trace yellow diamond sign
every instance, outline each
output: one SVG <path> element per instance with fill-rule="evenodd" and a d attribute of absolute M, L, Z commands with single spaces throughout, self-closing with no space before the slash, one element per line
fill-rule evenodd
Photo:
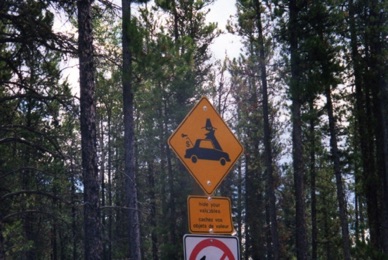
<path fill-rule="evenodd" d="M 175 153 L 204 191 L 208 194 L 212 194 L 232 168 L 243 152 L 243 147 L 206 97 L 203 97 L 188 114 L 182 122 L 169 138 L 168 143 Z"/>

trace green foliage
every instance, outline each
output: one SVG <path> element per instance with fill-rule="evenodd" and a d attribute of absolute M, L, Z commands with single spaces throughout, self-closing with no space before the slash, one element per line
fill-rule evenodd
<path fill-rule="evenodd" d="M 263 118 L 259 62 L 260 49 L 254 0 L 237 1 L 237 18 L 228 24 L 228 30 L 240 36 L 244 47 L 239 57 L 213 64 L 209 47 L 220 34 L 216 23 L 206 23 L 207 9 L 213 1 L 159 0 L 145 5 L 131 5 L 138 10 L 133 12 L 129 30 L 133 63 L 132 73 L 135 107 L 136 173 L 144 259 L 182 259 L 182 237 L 187 231 L 187 216 L 186 199 L 188 194 L 202 194 L 196 183 L 168 148 L 167 139 L 199 97 L 206 93 L 246 148 L 243 157 L 215 194 L 232 197 L 234 224 L 241 243 L 242 256 L 257 259 L 268 255 L 269 241 L 264 159 Z M 297 1 L 300 10 L 295 34 L 298 38 L 299 74 L 298 84 L 291 88 L 288 1 L 260 1 L 264 29 L 269 92 L 277 215 L 281 258 L 296 259 L 295 191 L 292 164 L 289 158 L 292 149 L 290 131 L 289 98 L 297 94 L 301 97 L 302 129 L 304 170 L 310 171 L 310 151 L 315 153 L 315 176 L 317 251 L 319 259 L 343 258 L 333 165 L 327 140 L 329 135 L 323 87 L 331 86 L 340 143 L 340 161 L 346 183 L 345 190 L 350 205 L 348 215 L 352 229 L 352 257 L 362 259 L 385 259 L 372 227 L 379 224 L 371 213 L 371 206 L 376 205 L 376 212 L 381 212 L 383 190 L 380 186 L 381 174 L 378 170 L 379 133 L 377 80 L 385 57 L 385 44 L 380 43 L 383 51 L 377 52 L 378 44 L 385 34 L 383 23 L 372 15 L 376 7 L 386 8 L 380 0 L 375 7 L 366 1 L 354 1 L 354 10 L 348 10 L 350 1 Z M 7 258 L 45 259 L 49 258 L 78 259 L 83 256 L 83 237 L 81 149 L 78 100 L 73 95 L 71 85 L 62 78 L 61 66 L 65 53 L 75 48 L 63 35 L 55 35 L 52 30 L 56 8 L 74 9 L 74 4 L 67 1 L 22 1 L 6 0 L 1 3 L 0 28 L 0 54 L 0 241 L 0 255 L 4 252 Z M 96 48 L 96 101 L 101 217 L 103 231 L 104 259 L 128 257 L 127 212 L 124 206 L 124 162 L 122 109 L 121 40 L 121 22 L 113 5 L 96 1 L 93 10 L 94 41 Z M 312 232 L 312 175 L 305 174 L 306 222 L 309 240 Z M 354 18 L 355 39 L 351 39 L 350 18 Z M 309 126 L 311 120 L 315 122 L 313 143 Z M 359 115 L 363 111 L 367 116 L 364 122 Z M 362 139 L 360 129 L 368 133 Z M 369 161 L 372 168 L 365 168 Z M 365 238 L 368 230 L 371 238 Z"/>
<path fill-rule="evenodd" d="M 23 225 L 21 220 L 18 220 L 12 223 L 8 224 L 7 223 L 4 227 L 3 235 L 5 240 L 5 248 L 6 256 L 9 257 L 15 258 L 19 258 L 23 256 L 23 252 L 27 251 L 33 248 L 33 241 L 28 241 L 23 234 Z"/>
<path fill-rule="evenodd" d="M 356 245 L 353 250 L 353 254 L 358 258 L 360 259 L 371 260 L 383 260 L 387 259 L 387 255 L 377 250 L 372 246 L 371 245 L 371 241 L 369 240 L 364 241 L 366 242 L 360 241 L 356 241 Z"/>
<path fill-rule="evenodd" d="M 61 58 L 60 53 L 54 50 L 61 44 L 67 44 L 52 33 L 53 15 L 43 1 L 30 1 L 26 2 L 12 1 L 7 1 L 2 4 L 5 8 L 1 10 L 9 15 L 2 15 L 1 24 L 7 24 L 0 30 L 0 35 L 6 44 L 1 46 L 2 73 L 0 81 L 1 88 L 1 108 L 5 109 L 0 118 L 0 130 L 2 134 L 0 145 L 2 156 L 0 163 L 0 198 L 1 222 L 4 228 L 0 231 L 4 238 L 6 256 L 13 258 L 23 258 L 28 257 L 44 259 L 52 255 L 51 246 L 56 245 L 56 236 L 65 237 L 66 224 L 69 218 L 66 211 L 62 207 L 69 198 L 69 184 L 66 176 L 64 150 L 60 147 L 68 142 L 68 137 L 62 126 L 66 121 L 64 113 L 71 112 L 74 106 L 69 87 L 66 81 L 60 82 L 61 75 L 59 65 Z M 53 232 L 53 226 L 46 223 L 56 223 L 60 221 L 64 228 L 56 228 Z M 63 255 L 69 254 L 63 241 Z"/>

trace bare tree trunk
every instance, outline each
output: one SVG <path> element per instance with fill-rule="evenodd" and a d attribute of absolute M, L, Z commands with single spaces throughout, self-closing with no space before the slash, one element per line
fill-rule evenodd
<path fill-rule="evenodd" d="M 243 171 L 242 167 L 243 167 L 241 160 L 238 164 L 237 169 L 237 181 L 238 179 L 237 186 L 237 209 L 238 209 L 236 218 L 237 226 L 237 235 L 239 239 L 240 248 L 242 248 L 243 240 L 243 218 L 242 209 L 245 207 L 243 202 L 244 198 L 243 192 L 244 178 L 242 173 Z M 237 136 L 240 140 L 241 139 L 241 135 L 240 130 L 241 129 L 237 128 Z M 241 101 L 237 99 L 236 102 L 238 108 L 237 111 L 240 111 L 240 103 Z M 239 122 L 241 119 L 240 113 L 238 113 L 237 116 L 238 117 L 237 121 Z"/>
<path fill-rule="evenodd" d="M 4 226 L 3 228 L 3 213 L 0 212 L 0 260 L 5 260 L 5 252 L 4 243 L 3 230 Z"/>
<path fill-rule="evenodd" d="M 382 239 L 383 243 L 382 247 L 384 254 L 388 255 L 388 88 L 387 79 L 382 77 L 380 84 L 380 103 L 381 115 L 382 135 L 383 142 L 382 144 L 383 148 L 382 163 L 382 182 L 383 196 L 382 200 L 383 204 L 382 209 Z"/>
<path fill-rule="evenodd" d="M 156 198 L 155 189 L 156 191 L 155 182 L 155 177 L 154 179 L 155 174 L 153 161 L 151 158 L 148 162 L 148 168 L 147 175 L 149 188 L 148 186 L 148 194 L 150 201 L 150 207 L 149 222 L 151 230 L 151 246 L 152 258 L 153 260 L 157 260 L 159 259 L 158 254 L 158 249 L 159 247 L 157 233 L 157 213 Z"/>
<path fill-rule="evenodd" d="M 135 151 L 134 138 L 134 102 L 133 104 L 134 95 L 132 85 L 132 67 L 131 40 L 130 30 L 131 26 L 131 0 L 122 0 L 122 42 L 123 62 L 122 73 L 123 95 L 124 128 L 125 170 L 124 168 L 125 177 L 125 192 L 126 204 L 129 209 L 129 254 L 131 260 L 141 260 L 140 228 L 137 194 L 134 151 Z"/>
<path fill-rule="evenodd" d="M 305 219 L 305 201 L 304 178 L 303 144 L 302 141 L 302 127 L 301 110 L 302 102 L 301 98 L 300 73 L 300 61 L 298 51 L 298 11 L 297 0 L 290 0 L 289 3 L 289 30 L 290 42 L 291 64 L 291 94 L 292 104 L 291 109 L 292 124 L 293 126 L 292 133 L 293 151 L 292 150 L 293 161 L 295 194 L 296 208 L 296 245 L 297 257 L 299 260 L 303 260 L 307 259 L 307 253 L 308 249 L 307 242 L 307 235 Z"/>
<path fill-rule="evenodd" d="M 107 164 L 108 170 L 107 169 L 108 175 L 108 190 L 107 188 L 108 196 L 108 204 L 109 206 L 113 206 L 112 193 L 112 146 L 111 142 L 112 138 L 111 129 L 111 123 L 112 111 L 110 108 L 108 111 L 107 125 L 108 133 L 108 166 Z M 112 211 L 109 211 L 108 220 L 108 255 L 107 260 L 110 260 L 112 257 L 112 230 L 113 226 L 112 215 Z"/>
<path fill-rule="evenodd" d="M 104 208 L 106 206 L 105 193 L 105 172 L 106 148 L 104 142 L 104 123 L 102 119 L 99 119 L 99 122 L 95 125 L 97 125 L 97 134 L 99 142 L 100 152 L 100 171 L 101 193 L 101 208 Z M 102 231 L 101 229 L 102 234 L 103 254 L 103 259 L 108 259 L 107 253 L 106 240 L 106 215 L 104 211 L 101 211 Z"/>
<path fill-rule="evenodd" d="M 368 2 L 369 15 L 368 19 L 367 38 L 370 42 L 370 55 L 368 61 L 369 73 L 370 77 L 368 83 L 372 86 L 372 90 L 374 101 L 374 108 L 376 120 L 375 130 L 376 136 L 376 146 L 377 160 L 378 182 L 380 186 L 379 192 L 378 203 L 380 205 L 379 220 L 380 237 L 378 237 L 379 243 L 379 248 L 383 252 L 388 255 L 388 117 L 388 96 L 387 73 L 387 64 L 386 45 L 387 31 L 386 33 L 387 16 L 383 14 L 383 1 L 373 0 Z"/>
<path fill-rule="evenodd" d="M 368 226 L 369 224 L 370 240 L 372 245 L 377 248 L 379 239 L 378 216 L 377 193 L 376 184 L 374 180 L 376 180 L 376 170 L 373 152 L 373 134 L 371 128 L 370 117 L 366 116 L 371 113 L 370 108 L 369 91 L 363 83 L 363 82 L 367 81 L 361 77 L 365 74 L 362 69 L 362 58 L 358 51 L 358 47 L 355 15 L 353 0 L 349 0 L 349 21 L 351 41 L 352 57 L 354 73 L 356 96 L 356 116 L 358 123 L 358 137 L 360 141 L 360 145 L 362 162 L 363 187 L 367 202 Z"/>
<path fill-rule="evenodd" d="M 84 230 L 85 236 L 84 241 L 85 245 L 85 259 L 101 259 L 102 246 L 101 241 L 101 228 L 99 210 L 99 187 L 97 161 L 96 138 L 96 120 L 95 95 L 95 72 L 93 57 L 93 44 L 92 31 L 91 10 L 92 0 L 82 0 L 77 1 L 78 11 L 78 25 L 79 33 L 78 42 L 79 46 L 80 86 L 81 129 L 82 151 L 82 159 L 84 194 Z"/>
<path fill-rule="evenodd" d="M 310 186 L 311 208 L 311 239 L 312 249 L 311 260 L 317 260 L 317 235 L 318 237 L 317 223 L 316 194 L 316 169 L 315 165 L 316 161 L 315 148 L 316 150 L 315 137 L 315 123 L 316 119 L 315 116 L 311 115 L 310 118 L 309 134 L 310 134 L 309 140 L 310 152 L 310 167 L 309 165 L 310 173 Z M 309 103 L 311 104 L 309 109 L 311 114 L 312 114 L 314 110 L 313 99 L 311 99 Z"/>
<path fill-rule="evenodd" d="M 239 239 L 240 247 L 241 249 L 242 247 L 242 242 L 243 236 L 242 238 L 243 232 L 242 233 L 243 218 L 242 214 L 243 204 L 243 195 L 242 191 L 243 187 L 242 166 L 242 164 L 240 163 L 239 162 L 237 170 L 238 172 L 238 182 L 237 201 L 237 205 L 238 211 L 236 219 L 237 223 L 237 235 Z"/>
<path fill-rule="evenodd" d="M 77 255 L 77 228 L 76 217 L 77 213 L 76 206 L 76 196 L 75 177 L 73 176 L 71 178 L 71 209 L 72 229 L 72 240 L 73 238 L 72 245 L 72 259 L 76 259 L 78 258 Z M 74 170 L 72 170 L 72 175 L 75 175 L 74 174 Z"/>
<path fill-rule="evenodd" d="M 331 152 L 333 160 L 334 166 L 334 172 L 336 180 L 337 192 L 337 198 L 339 206 L 340 224 L 341 222 L 342 239 L 344 255 L 344 259 L 349 260 L 351 259 L 350 248 L 350 240 L 348 226 L 347 213 L 347 209 L 342 177 L 341 174 L 340 160 L 338 150 L 337 139 L 337 135 L 335 127 L 335 118 L 334 118 L 330 86 L 328 85 L 325 90 L 326 94 L 327 102 L 327 107 L 329 122 L 330 140 Z"/>
<path fill-rule="evenodd" d="M 383 196 L 382 200 L 383 204 L 382 209 L 382 236 L 383 246 L 382 244 L 384 254 L 388 255 L 388 85 L 385 80 L 380 86 L 380 108 L 382 111 L 382 121 L 383 143 L 382 168 L 383 166 L 382 177 L 382 182 Z"/>
<path fill-rule="evenodd" d="M 176 194 L 174 186 L 174 179 L 172 165 L 172 159 L 171 152 L 170 148 L 165 150 L 166 154 L 167 168 L 167 173 L 166 175 L 167 179 L 167 183 L 166 183 L 170 193 L 170 197 L 166 206 L 167 206 L 167 213 L 169 217 L 169 221 L 168 225 L 170 229 L 169 234 L 169 242 L 174 245 L 177 243 L 176 226 L 176 214 L 177 216 L 175 204 L 176 206 Z M 163 132 L 167 132 L 168 126 L 167 117 L 165 117 L 164 122 L 164 127 L 165 131 Z M 165 100 L 164 103 L 164 110 L 167 111 L 167 105 Z"/>
<path fill-rule="evenodd" d="M 276 209 L 276 202 L 273 172 L 272 145 L 271 146 L 272 139 L 269 118 L 269 108 L 267 80 L 266 60 L 263 31 L 261 16 L 261 6 L 258 0 L 255 0 L 256 18 L 259 35 L 258 34 L 259 50 L 259 63 L 262 88 L 262 94 L 263 98 L 262 103 L 263 114 L 264 142 L 264 149 L 265 165 L 266 169 L 265 173 L 266 177 L 266 200 L 268 205 L 267 207 L 269 215 L 269 225 L 271 242 L 268 246 L 272 255 L 273 259 L 279 259 L 279 253 L 280 249 L 278 233 L 278 229 Z"/>

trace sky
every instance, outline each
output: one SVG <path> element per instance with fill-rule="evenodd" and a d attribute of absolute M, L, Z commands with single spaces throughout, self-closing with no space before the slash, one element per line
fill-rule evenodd
<path fill-rule="evenodd" d="M 226 29 L 227 21 L 236 15 L 236 0 L 216 0 L 213 4 L 208 7 L 210 11 L 206 18 L 208 22 L 216 22 L 218 26 L 224 33 L 217 38 L 210 47 L 211 50 L 215 59 L 223 60 L 226 54 L 230 58 L 238 57 L 242 46 L 238 36 L 227 33 Z M 62 76 L 67 77 L 76 95 L 78 95 L 78 77 L 79 73 L 77 67 L 78 59 L 68 58 L 70 59 L 62 63 L 62 67 L 65 68 Z M 54 30 L 59 31 L 69 30 L 70 27 L 64 17 L 60 17 L 58 13 L 54 25 Z M 113 2 L 117 5 L 121 6 L 121 0 L 114 0 Z M 77 33 L 74 30 L 73 33 Z"/>
<path fill-rule="evenodd" d="M 236 15 L 236 0 L 216 0 L 214 4 L 210 6 L 210 11 L 207 17 L 207 21 L 212 22 L 218 22 L 218 28 L 226 32 L 226 27 L 228 19 L 231 19 L 231 17 Z M 211 47 L 212 51 L 216 59 L 223 59 L 226 53 L 230 58 L 234 58 L 239 55 L 242 45 L 237 36 L 229 33 L 226 33 L 219 36 Z"/>

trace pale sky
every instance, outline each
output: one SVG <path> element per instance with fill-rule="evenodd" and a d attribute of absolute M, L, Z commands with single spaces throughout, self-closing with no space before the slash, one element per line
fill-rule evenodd
<path fill-rule="evenodd" d="M 226 54 L 227 54 L 229 58 L 234 58 L 238 56 L 240 52 L 240 48 L 242 47 L 239 37 L 226 32 L 226 28 L 227 20 L 235 16 L 236 12 L 235 0 L 215 0 L 214 4 L 209 6 L 210 10 L 209 14 L 207 16 L 207 21 L 212 22 L 218 22 L 218 28 L 222 30 L 225 34 L 222 34 L 216 39 L 211 47 L 211 51 L 212 51 L 215 59 L 223 60 Z M 69 60 L 62 62 L 62 67 L 66 67 L 63 73 L 63 76 L 68 78 L 77 96 L 78 96 L 79 88 L 78 83 L 79 73 L 77 69 L 78 59 L 69 58 Z M 56 19 L 54 23 L 54 30 L 59 31 L 67 31 L 72 30 L 72 34 L 77 32 L 70 27 L 68 21 L 64 21 L 65 17 L 60 17 L 60 14 L 57 13 Z M 113 2 L 121 7 L 121 0 L 114 0 Z"/>
<path fill-rule="evenodd" d="M 225 33 L 217 38 L 211 48 L 214 54 L 215 58 L 219 59 L 223 59 L 226 53 L 230 58 L 234 58 L 238 56 L 240 52 L 242 45 L 240 41 L 238 36 L 226 33 L 226 24 L 228 19 L 235 19 L 230 17 L 236 15 L 236 0 L 216 0 L 214 4 L 210 6 L 210 11 L 206 19 L 210 22 L 218 22 L 218 28 L 225 31 Z"/>

